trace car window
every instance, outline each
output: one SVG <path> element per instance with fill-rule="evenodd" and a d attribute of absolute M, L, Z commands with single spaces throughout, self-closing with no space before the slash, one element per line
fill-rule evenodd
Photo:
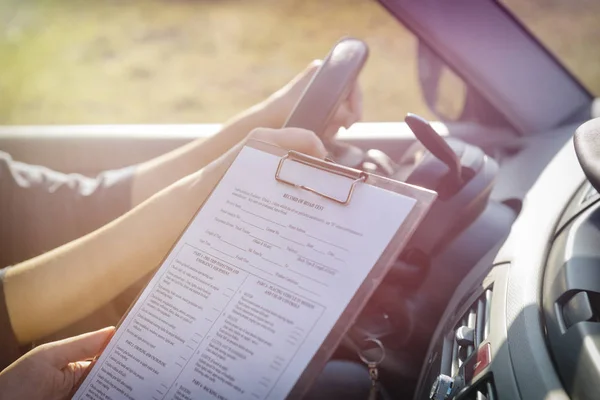
<path fill-rule="evenodd" d="M 340 37 L 350 35 L 364 39 L 370 46 L 371 56 L 361 78 L 364 93 L 365 121 L 399 121 L 409 111 L 432 117 L 424 103 L 418 83 L 416 39 L 375 1 L 361 0 L 302 1 L 298 0 L 163 1 L 3 0 L 0 5 L 0 124 L 184 123 L 221 122 L 241 110 L 263 99 L 290 79 L 313 59 L 323 57 Z"/>
<path fill-rule="evenodd" d="M 596 95 L 600 95 L 600 22 L 600 0 L 502 0 L 509 9 L 583 84 L 589 90 Z"/>

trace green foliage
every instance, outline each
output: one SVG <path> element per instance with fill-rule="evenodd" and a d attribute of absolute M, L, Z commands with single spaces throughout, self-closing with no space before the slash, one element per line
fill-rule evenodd
<path fill-rule="evenodd" d="M 371 57 L 361 79 L 365 94 L 365 116 L 367 120 L 400 120 L 408 110 L 428 115 L 416 80 L 415 39 L 375 2 L 367 0 L 231 0 L 225 1 L 141 0 L 2 0 L 0 6 L 0 124 L 146 123 L 220 122 L 244 108 L 261 100 L 285 83 L 313 59 L 323 57 L 335 41 L 346 34 L 363 38 L 371 46 Z M 562 56 L 561 50 L 567 56 L 571 67 L 582 75 L 586 84 L 600 93 L 599 59 L 591 66 L 588 50 L 597 43 L 599 24 L 587 16 L 585 25 L 573 24 L 581 33 L 581 41 L 554 49 Z M 556 24 L 556 12 L 541 3 L 536 8 L 549 17 L 545 19 L 534 13 L 535 25 L 543 33 Z"/>

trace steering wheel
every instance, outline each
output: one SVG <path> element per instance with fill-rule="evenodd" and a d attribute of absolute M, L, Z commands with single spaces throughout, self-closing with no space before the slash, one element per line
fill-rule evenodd
<path fill-rule="evenodd" d="M 355 163 L 344 161 L 362 159 L 363 153 L 361 149 L 334 141 L 335 131 L 327 136 L 326 127 L 340 104 L 348 95 L 363 67 L 368 56 L 368 46 L 363 41 L 353 38 L 346 38 L 339 41 L 332 49 L 309 83 L 287 120 L 283 127 L 297 127 L 313 131 L 321 138 L 331 157 L 341 164 L 356 167 Z M 362 337 L 369 330 L 361 326 L 353 326 L 343 340 L 340 347 L 345 348 L 343 358 L 351 358 L 352 353 L 361 354 L 357 338 Z"/>
<path fill-rule="evenodd" d="M 311 130 L 320 137 L 331 155 L 338 160 L 341 164 L 345 164 L 340 158 L 353 148 L 340 145 L 333 140 L 335 132 L 328 134 L 332 137 L 326 137 L 326 127 L 341 103 L 349 94 L 368 57 L 368 46 L 363 41 L 353 38 L 346 38 L 339 41 L 332 49 L 307 86 L 285 123 L 283 127 L 296 127 Z"/>

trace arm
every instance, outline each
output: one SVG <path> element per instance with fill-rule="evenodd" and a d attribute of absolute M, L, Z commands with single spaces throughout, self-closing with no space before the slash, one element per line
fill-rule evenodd
<path fill-rule="evenodd" d="M 181 178 L 202 168 L 239 142 L 253 129 L 258 127 L 275 128 L 281 128 L 318 68 L 321 62 L 317 61 L 310 64 L 307 69 L 298 75 L 294 79 L 263 102 L 254 106 L 230 120 L 224 126 L 217 134 L 205 140 L 194 141 L 178 149 L 139 165 L 136 169 L 131 190 L 131 202 L 134 207 L 158 191 Z M 340 105 L 327 129 L 337 131 L 341 126 L 348 127 L 361 118 L 362 108 L 362 97 L 359 87 L 355 86 L 346 100 Z"/>
<path fill-rule="evenodd" d="M 258 127 L 279 128 L 277 115 L 269 111 L 270 107 L 265 104 L 259 104 L 243 112 L 227 122 L 217 134 L 206 139 L 196 140 L 170 152 L 143 163 L 136 167 L 131 187 L 131 207 L 136 206 L 157 192 L 180 179 L 201 169 L 241 141 L 249 132 Z"/>
<path fill-rule="evenodd" d="M 219 133 L 205 140 L 198 140 L 164 155 L 137 166 L 113 171 L 106 171 L 94 178 L 73 174 L 64 174 L 39 166 L 28 165 L 11 160 L 9 156 L 0 152 L 0 214 L 2 221 L 0 228 L 0 268 L 34 257 L 93 231 L 118 217 L 159 191 L 187 175 L 199 170 L 239 142 L 255 127 L 281 127 L 303 92 L 319 64 L 314 63 L 302 73 L 263 102 L 247 110 L 226 123 Z M 360 90 L 355 90 L 348 100 L 340 106 L 330 125 L 330 130 L 351 125 L 360 115 Z"/>
<path fill-rule="evenodd" d="M 159 264 L 183 228 L 223 174 L 241 147 L 239 145 L 202 170 L 190 175 L 152 197 L 121 217 L 88 235 L 8 269 L 5 274 L 4 283 L 5 300 L 12 327 L 16 337 L 20 343 L 27 343 L 60 329 L 88 314 L 113 298 L 127 287 Z M 311 132 L 292 128 L 281 130 L 256 129 L 251 135 L 255 138 L 319 157 L 326 155 L 322 143 Z"/>

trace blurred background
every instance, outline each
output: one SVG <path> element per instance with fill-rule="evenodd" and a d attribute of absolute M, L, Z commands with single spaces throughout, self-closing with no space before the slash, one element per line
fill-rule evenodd
<path fill-rule="evenodd" d="M 424 103 L 417 79 L 416 44 L 415 38 L 374 0 L 14 0 L 0 0 L 0 124 L 219 123 L 247 107 L 263 99 L 284 84 L 315 58 L 322 58 L 340 37 L 348 35 L 359 37 L 369 44 L 372 53 L 360 80 L 365 94 L 365 121 L 398 121 L 409 111 L 432 117 Z M 600 0 L 509 0 L 506 4 L 593 93 L 600 94 Z"/>

